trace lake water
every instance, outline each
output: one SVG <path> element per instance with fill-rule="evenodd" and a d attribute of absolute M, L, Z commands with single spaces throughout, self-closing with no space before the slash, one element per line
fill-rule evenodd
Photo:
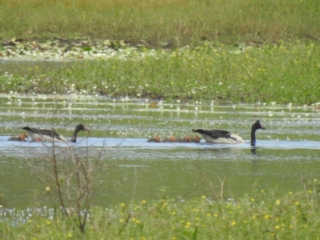
<path fill-rule="evenodd" d="M 21 208 L 50 205 L 50 201 L 46 197 L 45 187 L 49 184 L 44 184 L 39 180 L 46 174 L 34 170 L 45 162 L 44 156 L 49 156 L 52 152 L 52 144 L 29 141 L 21 142 L 6 141 L 11 137 L 25 132 L 21 128 L 26 126 L 53 129 L 67 137 L 71 135 L 76 124 L 83 123 L 91 132 L 80 132 L 76 144 L 57 143 L 55 147 L 59 152 L 58 161 L 68 160 L 68 151 L 75 151 L 79 158 L 88 159 L 93 162 L 99 159 L 99 168 L 94 175 L 96 180 L 93 203 L 105 207 L 135 201 L 160 199 L 164 188 L 168 197 L 179 198 L 183 200 L 204 195 L 212 198 L 218 194 L 223 182 L 223 197 L 227 199 L 250 194 L 256 189 L 276 189 L 281 192 L 285 192 L 302 190 L 302 179 L 320 179 L 320 111 L 311 107 L 280 106 L 271 104 L 217 106 L 213 104 L 197 102 L 181 103 L 166 103 L 161 101 L 156 104 L 144 99 L 110 99 L 98 96 L 71 95 L 65 96 L 51 95 L 0 95 L 0 195 L 5 199 L 7 208 Z M 240 135 L 246 142 L 242 144 L 206 144 L 202 138 L 201 143 L 148 143 L 146 139 L 158 135 L 163 138 L 173 135 L 179 138 L 185 135 L 194 136 L 192 128 L 215 129 L 225 129 Z M 257 144 L 254 149 L 249 144 L 251 126 L 258 118 L 267 130 L 257 130 Z"/>

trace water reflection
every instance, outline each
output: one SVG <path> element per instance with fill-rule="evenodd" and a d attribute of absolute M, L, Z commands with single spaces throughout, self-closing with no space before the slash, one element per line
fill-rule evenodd
<path fill-rule="evenodd" d="M 0 95 L 0 158 L 1 162 L 0 175 L 0 196 L 5 196 L 7 204 L 12 207 L 32 207 L 36 201 L 41 207 L 47 204 L 46 199 L 33 199 L 34 191 L 43 191 L 44 187 L 26 167 L 26 162 L 52 153 L 52 144 L 26 141 L 22 142 L 8 141 L 9 137 L 23 133 L 21 127 L 27 126 L 51 129 L 52 127 L 65 136 L 71 136 L 75 124 L 82 123 L 91 130 L 89 137 L 80 134 L 76 144 L 56 143 L 58 156 L 63 157 L 66 150 L 71 147 L 80 157 L 90 156 L 92 160 L 99 152 L 102 165 L 113 166 L 105 169 L 98 174 L 100 183 L 95 192 L 94 203 L 103 206 L 143 199 L 150 200 L 158 198 L 160 189 L 166 188 L 169 197 L 188 196 L 184 198 L 202 195 L 206 189 L 202 176 L 197 169 L 201 169 L 214 186 L 219 187 L 218 178 L 225 179 L 225 197 L 235 197 L 252 191 L 252 186 L 257 184 L 263 188 L 276 186 L 284 191 L 294 191 L 300 188 L 299 180 L 301 176 L 308 178 L 317 178 L 320 173 L 320 163 L 319 159 L 320 145 L 318 134 L 320 114 L 312 108 L 288 108 L 284 106 L 253 105 L 223 106 L 197 105 L 190 103 L 163 103 L 150 108 L 148 101 L 137 99 L 111 99 L 99 97 L 77 95 L 63 96 L 38 95 L 26 96 L 11 94 L 13 95 Z M 191 130 L 195 126 L 205 129 L 227 129 L 243 137 L 245 143 L 232 145 L 224 144 L 208 144 L 203 140 L 199 143 L 148 143 L 147 139 L 159 135 L 162 139 L 172 135 L 178 138 L 193 134 Z M 257 139 L 256 147 L 250 147 L 250 129 L 256 116 L 268 127 L 268 131 L 257 131 Z M 112 188 L 114 181 L 118 181 L 122 183 Z"/>
<path fill-rule="evenodd" d="M 252 155 L 256 155 L 256 147 L 251 147 L 251 153 Z"/>

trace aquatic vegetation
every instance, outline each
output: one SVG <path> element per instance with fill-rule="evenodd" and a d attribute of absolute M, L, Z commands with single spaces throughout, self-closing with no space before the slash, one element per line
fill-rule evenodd
<path fill-rule="evenodd" d="M 183 111 L 192 113 L 191 119 L 200 119 L 203 126 L 216 127 L 214 120 L 202 120 L 204 107 L 210 105 L 211 109 L 204 111 L 211 116 L 215 114 L 213 108 L 222 103 L 231 103 L 235 106 L 245 103 L 252 103 L 259 113 L 269 118 L 275 129 L 285 128 L 288 122 L 300 118 L 300 113 L 295 116 L 284 115 L 275 108 L 280 104 L 285 104 L 290 113 L 293 105 L 319 105 L 319 45 L 317 41 L 319 30 L 319 5 L 317 1 L 276 1 L 220 1 L 169 0 L 159 1 L 100 1 L 30 1 L 12 0 L 0 2 L 0 31 L 2 38 L 0 49 L 0 59 L 25 59 L 44 60 L 46 64 L 36 62 L 27 66 L 22 64 L 4 64 L 0 71 L 0 85 L 2 92 L 11 94 L 5 105 L 11 108 L 0 118 L 5 119 L 15 115 L 16 107 L 22 105 L 23 111 L 20 115 L 22 122 L 32 121 L 33 115 L 42 114 L 46 122 L 53 117 L 44 106 L 40 96 L 29 101 L 15 99 L 16 93 L 66 95 L 73 97 L 66 101 L 55 100 L 57 112 L 67 111 L 59 120 L 59 127 L 65 124 L 69 116 L 87 112 L 100 103 L 90 97 L 96 96 L 116 102 L 127 102 L 129 98 L 143 98 L 137 115 L 143 115 L 143 109 L 150 109 L 164 113 L 163 123 L 167 123 L 167 117 L 178 116 Z M 68 161 L 55 161 L 55 156 L 46 157 L 47 162 L 35 162 L 39 175 L 53 169 L 62 171 L 55 184 L 46 184 L 43 188 L 44 194 L 54 200 L 60 187 L 65 187 L 59 196 L 71 195 L 63 201 L 56 201 L 50 215 L 38 215 L 27 211 L 28 218 L 11 218 L 4 207 L 0 206 L 0 212 L 6 219 L 0 222 L 0 238 L 7 239 L 122 239 L 261 239 L 318 239 L 319 219 L 318 179 L 304 185 L 303 193 L 293 192 L 286 194 L 260 190 L 243 198 L 225 200 L 221 195 L 210 193 L 194 199 L 169 199 L 166 195 L 157 201 L 141 200 L 137 203 L 119 203 L 118 207 L 104 209 L 92 207 L 87 218 L 80 217 L 83 209 L 89 210 L 91 194 L 90 178 L 85 177 L 93 172 L 89 158 L 82 160 L 73 154 L 73 164 Z M 155 123 L 151 121 L 147 127 L 141 124 L 141 118 L 131 116 L 127 119 L 110 119 L 106 113 L 112 112 L 115 106 L 101 104 L 101 108 L 85 119 L 93 125 L 103 120 L 114 128 L 107 136 L 133 137 L 150 135 Z M 313 123 L 318 119 L 317 113 L 309 116 L 301 111 L 301 127 L 305 129 L 308 122 Z M 274 130 L 270 138 L 301 138 L 299 131 L 280 134 Z M 84 111 L 73 108 L 79 99 L 89 105 Z M 314 127 L 302 139 L 319 139 Z M 171 127 L 180 134 L 191 134 L 173 126 L 180 126 L 182 122 L 171 122 Z M 310 141 L 302 155 L 310 161 Z M 21 121 L 13 121 L 3 132 L 11 131 Z M 286 160 L 291 161 L 296 151 L 302 152 L 300 147 L 291 150 L 292 155 L 286 155 Z M 123 129 L 121 125 L 125 122 L 139 127 Z M 69 208 L 75 199 L 85 204 Z M 79 224 L 75 222 L 69 210 L 78 216 Z M 174 151 L 165 153 L 173 158 L 178 158 Z M 72 179 L 74 188 L 66 186 L 68 179 Z M 120 158 L 111 148 L 112 155 L 107 158 Z M 245 126 L 250 115 L 240 119 Z M 205 155 L 188 155 L 195 160 L 200 156 L 205 159 Z M 125 157 L 130 158 L 133 152 L 131 148 Z M 54 66 L 47 62 L 53 61 L 61 61 Z M 191 101 L 193 109 L 185 108 Z M 62 205 L 64 213 L 56 211 Z M 155 99 L 154 103 L 147 104 L 149 99 Z M 260 106 L 271 107 L 268 111 Z M 148 130 L 141 134 L 142 127 Z M 84 218 L 89 221 L 80 223 Z M 172 101 L 179 105 L 170 105 Z M 155 133 L 162 131 L 156 128 Z M 192 124 L 192 120 L 185 124 Z"/>
<path fill-rule="evenodd" d="M 307 105 L 318 102 L 320 68 L 317 60 L 320 54 L 320 44 L 290 43 L 281 42 L 271 45 L 263 45 L 258 48 L 245 48 L 234 54 L 234 47 L 221 45 L 217 46 L 206 44 L 193 48 L 182 48 L 171 51 L 140 49 L 134 49 L 125 53 L 125 54 L 102 60 L 74 62 L 68 64 L 68 68 L 56 68 L 38 64 L 30 70 L 22 68 L 4 72 L 0 76 L 0 85 L 5 92 L 14 91 L 22 93 L 61 93 L 65 94 L 106 96 L 111 98 L 132 97 L 155 99 L 163 98 L 167 101 L 201 101 L 218 103 L 271 103 Z M 161 108 L 161 104 L 154 104 L 149 106 Z"/>
<path fill-rule="evenodd" d="M 220 103 L 265 103 L 275 102 L 283 104 L 310 104 L 318 102 L 319 82 L 319 44 L 316 40 L 319 33 L 318 2 L 314 0 L 308 1 L 252 1 L 211 1 L 175 0 L 156 2 L 134 2 L 127 0 L 119 2 L 98 0 L 93 3 L 87 0 L 71 3 L 64 0 L 44 4 L 32 1 L 0 2 L 0 16 L 6 16 L 0 19 L 0 32 L 3 39 L 0 49 L 0 59 L 31 59 L 49 61 L 77 61 L 59 64 L 54 66 L 35 63 L 31 67 L 17 66 L 2 66 L 0 74 L 0 86 L 3 92 L 15 91 L 21 93 L 54 93 L 105 96 L 113 98 L 133 97 L 186 102 L 190 100 Z"/>
<path fill-rule="evenodd" d="M 316 238 L 320 222 L 318 217 L 319 197 L 316 191 L 318 182 L 305 184 L 306 189 L 301 192 L 291 193 L 281 193 L 257 188 L 255 194 L 238 199 L 211 199 L 209 194 L 191 200 L 175 199 L 169 199 L 164 196 L 157 201 L 149 202 L 143 200 L 129 204 L 121 203 L 117 206 L 104 209 L 97 207 L 91 208 L 87 225 L 87 229 L 82 235 L 77 229 L 73 228 L 73 222 L 61 217 L 59 213 L 54 214 L 49 217 L 47 213 L 50 209 L 44 212 L 38 209 L 28 212 L 32 215 L 25 222 L 18 224 L 12 224 L 17 222 L 10 221 L 10 214 L 6 213 L 7 221 L 0 221 L 2 228 L 0 233 L 3 239 L 19 239 L 23 237 L 29 239 L 35 238 L 40 239 L 48 238 L 53 239 L 85 237 L 89 239 L 179 239 L 185 238 L 202 239 L 223 239 L 227 238 L 254 239 L 287 239 Z"/>

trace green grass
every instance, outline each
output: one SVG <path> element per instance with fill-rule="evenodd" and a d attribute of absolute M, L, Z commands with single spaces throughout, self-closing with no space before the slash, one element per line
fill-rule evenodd
<path fill-rule="evenodd" d="M 209 196 L 202 196 L 196 199 L 184 202 L 163 198 L 155 202 L 150 203 L 143 200 L 139 203 L 128 205 L 121 203 L 113 208 L 104 209 L 98 208 L 91 208 L 90 216 L 84 234 L 80 233 L 76 222 L 70 218 L 65 219 L 58 216 L 53 219 L 36 216 L 29 219 L 24 225 L 12 226 L 6 222 L 1 222 L 0 235 L 1 239 L 105 239 L 298 239 L 319 239 L 318 230 L 320 226 L 319 208 L 318 182 L 315 178 L 312 183 L 307 184 L 301 193 L 281 193 L 274 191 L 268 192 L 262 189 L 257 190 L 255 194 L 238 199 L 225 201 L 221 200 L 211 201 Z"/>
<path fill-rule="evenodd" d="M 173 0 L 151 1 L 127 0 L 116 1 L 110 0 L 99 0 L 95 1 L 85 0 L 72 1 L 66 0 L 50 0 L 46 1 L 32 0 L 14 0 L 10 1 L 0 0 L 0 36 L 4 39 L 15 37 L 28 39 L 32 38 L 43 39 L 51 36 L 72 38 L 80 36 L 87 36 L 94 38 L 118 40 L 122 39 L 134 44 L 145 42 L 153 46 L 182 46 L 188 44 L 199 44 L 202 40 L 219 41 L 223 43 L 234 43 L 240 41 L 249 41 L 257 44 L 277 41 L 281 39 L 287 40 L 306 39 L 318 39 L 320 30 L 319 7 L 318 0 L 285 0 L 281 1 L 275 0 L 261 1 L 249 0 L 245 1 L 241 0 Z"/>
<path fill-rule="evenodd" d="M 41 65 L 31 68 L 15 68 L 12 75 L 4 74 L 0 76 L 0 85 L 4 93 L 11 91 L 22 93 L 77 93 L 106 95 L 110 97 L 141 97 L 154 99 L 161 97 L 169 101 L 173 100 L 192 101 L 200 100 L 209 102 L 213 100 L 219 103 L 237 103 L 276 102 L 280 104 L 286 104 L 290 103 L 299 105 L 317 103 L 319 99 L 320 83 L 319 79 L 320 73 L 320 45 L 315 43 L 285 43 L 281 41 L 274 45 L 265 44 L 258 48 L 246 48 L 242 51 L 227 45 L 214 45 L 205 44 L 192 48 L 181 48 L 171 51 L 143 49 L 129 52 L 124 55 L 105 60 L 75 62 L 62 68 Z"/>
<path fill-rule="evenodd" d="M 141 51 L 148 52 L 150 47 L 158 47 L 171 48 L 173 52 L 164 52 L 157 49 L 156 57 L 150 56 L 140 59 L 141 52 L 135 51 L 127 56 L 127 61 L 117 58 L 104 61 L 92 61 L 77 63 L 61 69 L 51 68 L 18 69 L 13 76 L 0 75 L 0 84 L 4 92 L 12 91 L 22 93 L 67 93 L 74 90 L 84 93 L 107 95 L 111 97 L 126 96 L 156 98 L 162 98 L 169 100 L 179 99 L 184 101 L 197 100 L 236 103 L 275 102 L 285 104 L 310 104 L 318 102 L 319 82 L 319 44 L 320 20 L 318 16 L 320 6 L 316 0 L 283 0 L 256 1 L 226 0 L 199 1 L 189 0 L 136 1 L 128 0 L 117 1 L 105 0 L 91 1 L 87 0 L 71 1 L 63 0 L 55 1 L 23 0 L 2 1 L 0 3 L 0 36 L 5 43 L 9 38 L 22 39 L 36 39 L 43 41 L 55 37 L 73 38 L 84 37 L 90 42 L 98 39 L 103 40 L 107 39 L 116 44 L 121 40 L 125 41 L 126 45 L 145 46 Z M 234 53 L 239 46 L 254 46 L 238 54 Z M 92 48 L 87 46 L 82 49 L 86 51 Z"/>
<path fill-rule="evenodd" d="M 267 1 L 221 0 L 205 1 L 183 0 L 143 1 L 137 0 L 107 1 L 29 0 L 0 0 L 0 41 L 16 38 L 45 40 L 54 37 L 123 40 L 128 44 L 169 48 L 173 51 L 155 50 L 154 56 L 148 48 L 129 52 L 125 59 L 118 57 L 106 60 L 76 62 L 61 68 L 40 66 L 16 69 L 7 73 L 3 66 L 0 78 L 1 92 L 36 93 L 59 93 L 96 94 L 114 97 L 126 96 L 154 98 L 163 98 L 169 101 L 177 99 L 188 102 L 197 100 L 236 103 L 276 102 L 283 104 L 311 104 L 319 101 L 320 80 L 320 46 L 318 42 L 320 29 L 319 4 L 317 0 L 271 0 Z M 277 194 L 261 190 L 254 195 L 231 201 L 208 201 L 205 196 L 185 202 L 163 199 L 150 203 L 143 201 L 127 206 L 123 204 L 110 209 L 92 207 L 84 236 L 80 232 L 75 220 L 58 216 L 53 219 L 34 216 L 24 225 L 15 226 L 0 221 L 0 239 L 231 239 L 318 239 L 319 219 L 319 198 L 316 186 L 299 193 Z M 237 46 L 255 46 L 239 52 Z"/>

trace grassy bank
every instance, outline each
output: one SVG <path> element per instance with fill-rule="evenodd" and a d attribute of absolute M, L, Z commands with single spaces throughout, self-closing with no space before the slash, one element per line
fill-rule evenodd
<path fill-rule="evenodd" d="M 62 0 L 56 1 L 14 0 L 0 2 L 0 34 L 3 45 L 0 57 L 12 56 L 12 47 L 17 55 L 23 55 L 23 50 L 31 48 L 44 51 L 52 48 L 52 42 L 42 45 L 38 43 L 54 37 L 73 39 L 86 36 L 86 40 L 71 46 L 63 39 L 58 48 L 53 48 L 54 52 L 68 53 L 74 47 L 86 52 L 92 51 L 90 44 L 94 44 L 95 39 L 108 40 L 108 47 L 118 49 L 120 40 L 124 40 L 124 47 L 132 45 L 139 47 L 140 51 L 130 51 L 123 57 L 91 62 L 83 62 L 57 68 L 36 66 L 28 69 L 16 69 L 10 72 L 4 65 L 1 73 L 0 82 L 3 92 L 36 93 L 83 93 L 107 95 L 111 97 L 130 96 L 135 97 L 162 98 L 169 100 L 194 101 L 198 100 L 236 103 L 275 102 L 283 104 L 310 104 L 318 102 L 319 82 L 319 37 L 320 19 L 318 15 L 320 6 L 316 0 L 306 1 L 297 0 L 243 1 L 227 1 L 215 0 L 211 1 L 177 0 L 151 1 L 137 1 L 125 0 L 119 1 L 103 0 L 93 1 L 86 0 L 72 1 Z M 150 47 L 170 48 L 174 52 L 155 51 L 151 54 Z M 19 38 L 40 40 L 23 45 Z M 189 46 L 182 48 L 175 47 Z"/>
<path fill-rule="evenodd" d="M 305 190 L 300 193 L 291 193 L 281 194 L 273 192 L 267 192 L 262 189 L 258 190 L 254 196 L 248 196 L 240 199 L 224 201 L 220 200 L 213 201 L 210 197 L 204 196 L 186 202 L 171 200 L 164 198 L 156 202 L 150 203 L 143 200 L 139 203 L 129 205 L 121 204 L 111 209 L 92 208 L 84 235 L 80 233 L 76 222 L 71 219 L 65 219 L 58 217 L 50 219 L 38 216 L 33 216 L 24 224 L 14 226 L 5 222 L 0 222 L 0 237 L 5 240 L 10 239 L 318 239 L 318 230 L 320 226 L 319 216 L 319 197 L 316 192 L 318 184 L 316 178 L 313 184 L 305 186 Z"/>
<path fill-rule="evenodd" d="M 319 101 L 320 80 L 320 44 L 309 44 L 297 42 L 292 44 L 281 42 L 275 45 L 264 45 L 259 48 L 245 48 L 241 50 L 237 48 L 223 45 L 212 45 L 206 44 L 193 48 L 181 48 L 173 51 L 153 50 L 142 49 L 129 51 L 119 56 L 103 60 L 77 62 L 70 64 L 62 64 L 58 67 L 36 64 L 30 68 L 23 67 L 19 68 L 15 67 L 10 74 L 5 74 L 4 68 L 0 77 L 0 85 L 3 91 L 8 93 L 12 91 L 22 93 L 45 93 L 50 94 L 54 92 L 65 94 L 71 93 L 82 94 L 93 94 L 104 95 L 115 98 L 128 96 L 154 99 L 163 98 L 169 101 L 179 100 L 189 102 L 193 102 L 197 100 L 220 103 L 237 103 L 276 102 L 282 104 L 310 105 Z"/>
<path fill-rule="evenodd" d="M 72 38 L 80 36 L 88 36 L 92 38 L 124 40 L 131 43 L 167 47 L 198 44 L 204 40 L 226 43 L 235 43 L 241 41 L 251 42 L 257 44 L 281 40 L 304 39 L 315 40 L 319 39 L 320 25 L 318 1 L 287 0 L 281 1 L 276 0 L 264 1 L 249 0 L 245 1 L 223 0 L 202 1 L 188 0 L 169 0 L 155 1 L 123 0 L 119 1 L 107 0 L 99 0 L 95 1 L 85 0 L 72 1 L 64 0 L 50 0 L 46 1 L 32 0 L 23 1 L 19 0 L 6 1 L 2 0 L 0 4 L 0 35 L 2 39 L 8 39 L 12 37 L 30 39 L 34 38 L 41 39 L 51 37 L 61 37 Z"/>

